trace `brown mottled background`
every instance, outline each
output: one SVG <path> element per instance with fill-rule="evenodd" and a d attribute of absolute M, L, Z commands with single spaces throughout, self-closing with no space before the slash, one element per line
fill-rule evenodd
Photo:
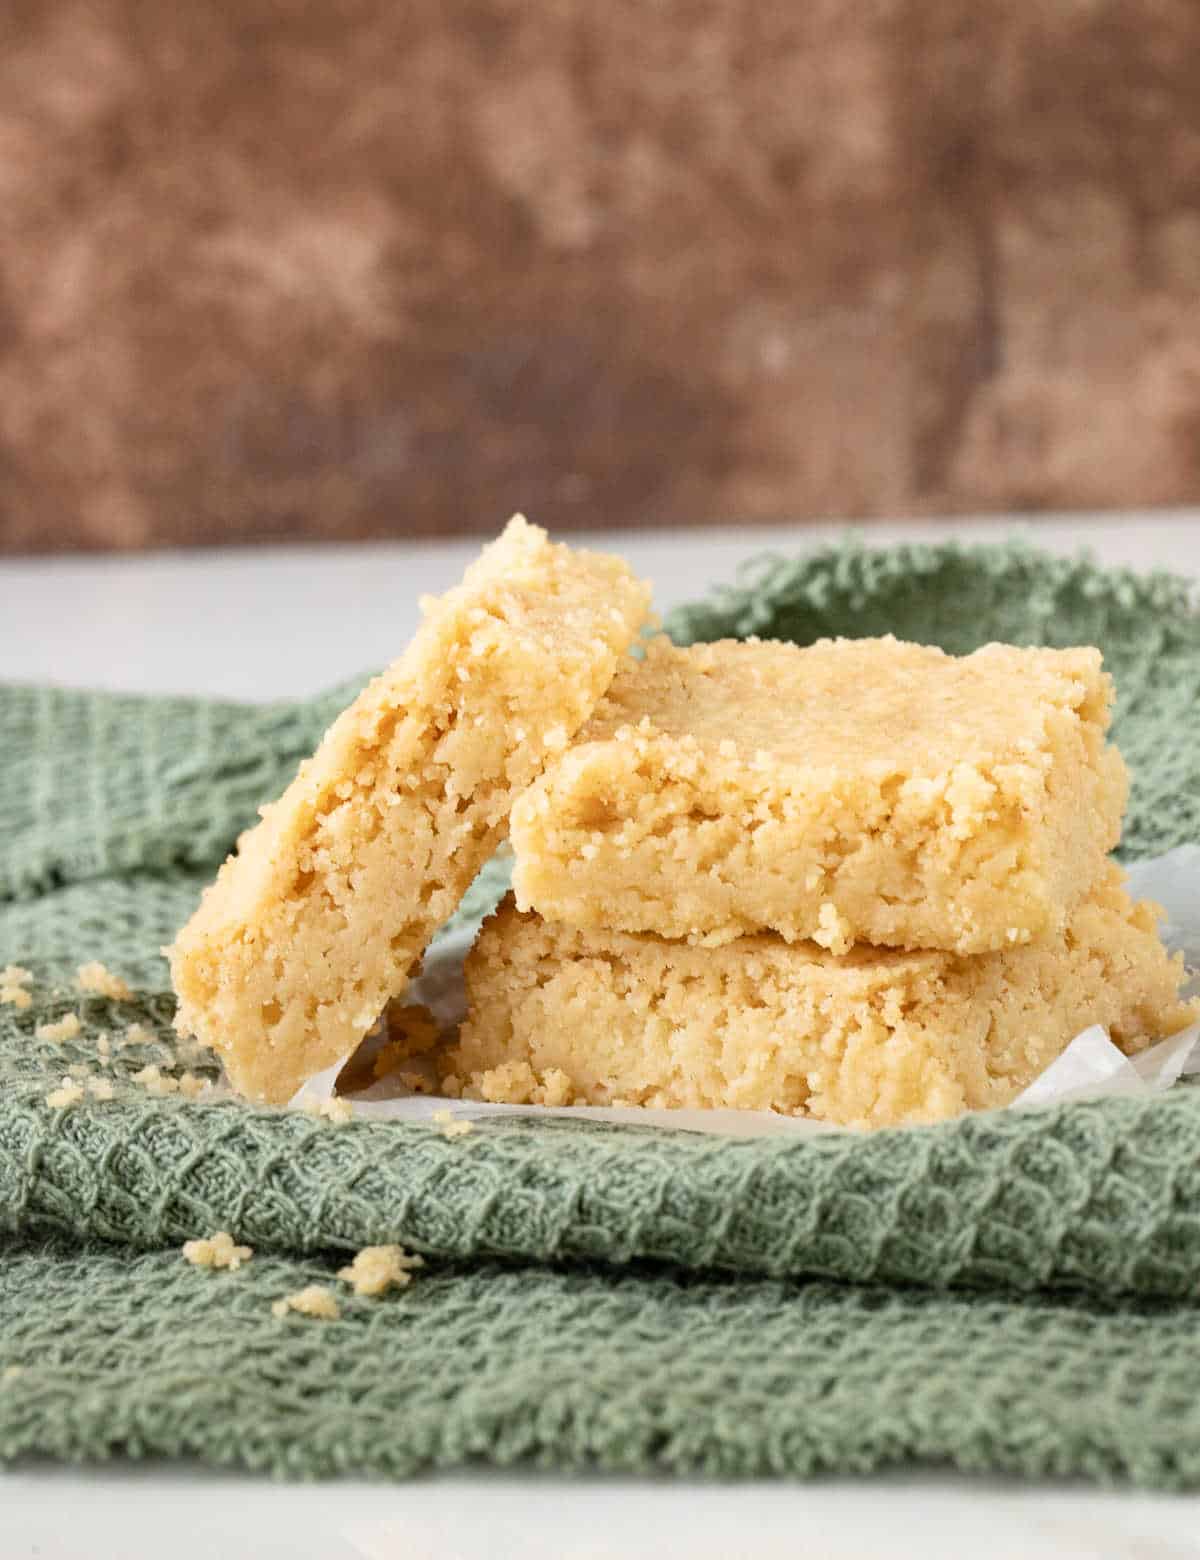
<path fill-rule="evenodd" d="M 1189 502 L 1200 498 L 1200 4 L 1195 0 L 526 0 L 5 0 L 0 9 L 0 550 L 490 530 L 515 506 L 555 526 Z"/>

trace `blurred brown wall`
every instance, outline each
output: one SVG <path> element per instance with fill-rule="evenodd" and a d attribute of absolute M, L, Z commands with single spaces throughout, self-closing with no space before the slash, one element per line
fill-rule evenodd
<path fill-rule="evenodd" d="M 0 548 L 115 546 L 300 535 L 336 537 L 491 528 L 516 506 L 556 526 L 1195 501 L 1200 495 L 1200 4 L 1195 0 L 604 0 L 186 0 L 5 0 L 0 19 Z"/>

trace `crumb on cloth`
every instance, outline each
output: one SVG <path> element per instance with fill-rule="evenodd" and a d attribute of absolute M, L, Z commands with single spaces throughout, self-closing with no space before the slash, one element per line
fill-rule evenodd
<path fill-rule="evenodd" d="M 116 1000 L 128 1000 L 132 995 L 131 988 L 123 979 L 112 972 L 101 961 L 92 961 L 79 966 L 76 973 L 77 986 L 83 991 L 100 995 Z"/>
<path fill-rule="evenodd" d="M 164 1074 L 158 1066 L 151 1064 L 141 1069 L 130 1078 L 132 1082 L 141 1086 L 152 1096 L 163 1097 L 178 1093 L 180 1088 L 179 1080 Z"/>
<path fill-rule="evenodd" d="M 195 1266 L 207 1269 L 236 1271 L 253 1256 L 253 1247 L 235 1244 L 228 1231 L 219 1231 L 210 1237 L 186 1241 L 181 1250 L 185 1260 Z"/>
<path fill-rule="evenodd" d="M 468 1120 L 455 1119 L 448 1110 L 439 1110 L 433 1113 L 432 1119 L 446 1139 L 451 1139 L 467 1135 L 474 1131 L 474 1123 Z"/>
<path fill-rule="evenodd" d="M 207 1080 L 189 1071 L 185 1071 L 178 1080 L 178 1091 L 185 1098 L 189 1100 L 196 1100 L 209 1092 L 210 1086 Z"/>
<path fill-rule="evenodd" d="M 33 976 L 30 970 L 21 966 L 9 964 L 0 973 L 0 1003 L 14 1006 L 20 1010 L 27 1009 L 31 1004 L 31 994 L 25 988 L 31 983 Z"/>
<path fill-rule="evenodd" d="M 411 1282 L 411 1270 L 423 1266 L 423 1259 L 420 1255 L 406 1252 L 402 1246 L 393 1244 L 367 1247 L 359 1251 L 350 1265 L 339 1270 L 338 1277 L 353 1286 L 355 1294 L 361 1297 L 378 1297 L 392 1288 L 403 1288 Z"/>
<path fill-rule="evenodd" d="M 59 1086 L 46 1094 L 45 1103 L 52 1108 L 58 1110 L 65 1109 L 78 1103 L 84 1098 L 84 1090 L 81 1084 L 72 1079 L 69 1075 L 64 1075 Z"/>
<path fill-rule="evenodd" d="M 336 1295 L 329 1289 L 320 1285 L 310 1285 L 303 1289 L 274 1301 L 271 1307 L 273 1317 L 282 1320 L 290 1311 L 306 1317 L 324 1320 L 337 1320 L 340 1316 L 340 1308 Z"/>
<path fill-rule="evenodd" d="M 307 1115 L 327 1120 L 334 1125 L 345 1124 L 352 1120 L 354 1113 L 353 1106 L 349 1100 L 336 1096 L 323 1100 L 305 1098 L 302 1102 L 302 1108 Z"/>
<path fill-rule="evenodd" d="M 78 1036 L 82 1027 L 78 1014 L 72 1011 L 67 1013 L 58 1021 L 40 1024 L 34 1029 L 35 1037 L 40 1040 L 55 1042 L 65 1042 Z"/>

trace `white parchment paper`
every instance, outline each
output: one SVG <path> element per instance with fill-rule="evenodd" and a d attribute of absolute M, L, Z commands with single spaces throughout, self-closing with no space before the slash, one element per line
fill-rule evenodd
<path fill-rule="evenodd" d="M 445 1111 L 454 1119 L 474 1120 L 493 1116 L 552 1116 L 706 1132 L 728 1136 L 807 1135 L 846 1129 L 814 1120 L 754 1111 L 503 1105 L 411 1094 L 394 1077 L 382 1079 L 361 1092 L 347 1095 L 357 1118 L 426 1121 Z M 1184 1074 L 1200 1071 L 1200 1027 L 1199 1023 L 1131 1058 L 1124 1056 L 1101 1026 L 1092 1026 L 1076 1036 L 1057 1059 L 1007 1108 L 1015 1108 L 1121 1094 L 1147 1094 L 1167 1090 Z M 1168 913 L 1162 929 L 1168 948 L 1182 952 L 1189 971 L 1200 971 L 1200 846 L 1184 846 L 1128 869 L 1132 897 L 1156 900 Z M 475 923 L 439 937 L 426 956 L 421 975 L 407 989 L 404 1000 L 428 1005 L 445 1031 L 460 1021 L 465 1007 L 460 967 L 478 929 Z M 298 1106 L 330 1099 L 348 1056 L 305 1084 L 291 1103 Z M 1200 976 L 1193 975 L 1184 994 L 1200 993 Z"/>

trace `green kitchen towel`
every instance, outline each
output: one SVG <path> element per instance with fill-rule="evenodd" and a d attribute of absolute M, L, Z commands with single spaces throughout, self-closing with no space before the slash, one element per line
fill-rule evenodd
<path fill-rule="evenodd" d="M 304 1114 L 182 1097 L 216 1075 L 206 1054 L 174 1044 L 166 967 L 159 952 L 258 805 L 278 792 L 351 688 L 305 703 L 258 707 L 17 688 L 0 689 L 0 963 L 24 966 L 0 1000 L 0 1457 L 186 1456 L 309 1477 L 353 1470 L 395 1476 L 468 1462 L 792 1476 L 918 1462 L 1200 1488 L 1200 1090 L 974 1116 L 935 1127 L 801 1139 L 730 1140 L 656 1130 L 490 1120 L 462 1139 L 399 1122 L 334 1125 Z M 962 652 L 986 641 L 1100 645 L 1119 688 L 1116 734 L 1135 778 L 1123 854 L 1142 858 L 1200 837 L 1200 622 L 1183 581 L 1116 574 L 1015 546 L 832 550 L 759 564 L 736 586 L 670 619 L 676 638 L 892 633 Z M 335 1276 L 351 1250 L 399 1240 L 427 1256 L 410 1287 L 378 1300 L 356 1298 Z M 256 1249 L 239 1272 L 204 1273 L 181 1260 L 180 1243 L 222 1228 Z M 340 1292 L 338 1321 L 273 1316 L 272 1300 L 315 1281 Z M 128 999 L 78 991 L 75 970 L 98 959 L 130 984 Z M 495 872 L 472 891 L 470 914 L 495 893 Z M 59 1088 L 79 1101 L 57 1110 L 45 1098 Z"/>

